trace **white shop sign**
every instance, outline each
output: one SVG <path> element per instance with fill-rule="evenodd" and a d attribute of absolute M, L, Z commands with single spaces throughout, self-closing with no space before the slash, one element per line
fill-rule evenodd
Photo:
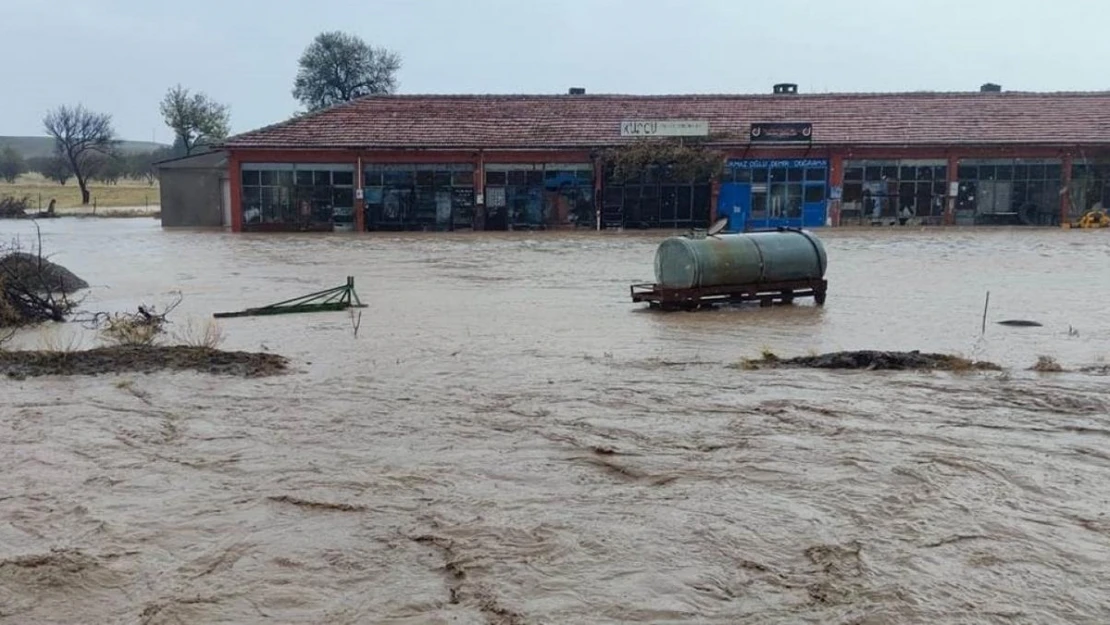
<path fill-rule="evenodd" d="M 687 120 L 652 120 L 636 121 L 630 120 L 621 122 L 620 128 L 621 136 L 671 136 L 707 136 L 709 132 L 709 121 Z"/>

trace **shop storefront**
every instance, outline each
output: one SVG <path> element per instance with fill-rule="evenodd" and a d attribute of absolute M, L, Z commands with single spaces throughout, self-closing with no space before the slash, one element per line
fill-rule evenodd
<path fill-rule="evenodd" d="M 717 207 L 718 216 L 729 218 L 729 231 L 739 232 L 769 228 L 786 227 L 808 228 L 825 226 L 827 217 L 828 161 L 824 159 L 797 159 L 779 160 L 757 159 L 733 159 L 728 161 L 720 188 Z"/>
<path fill-rule="evenodd" d="M 582 226 L 591 228 L 595 227 L 594 184 L 593 167 L 591 163 L 517 164 L 500 164 L 492 163 L 485 166 L 485 211 L 482 227 L 486 230 L 532 230 Z"/>

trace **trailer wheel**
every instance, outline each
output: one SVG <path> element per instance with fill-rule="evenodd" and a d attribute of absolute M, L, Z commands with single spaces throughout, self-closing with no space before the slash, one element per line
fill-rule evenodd
<path fill-rule="evenodd" d="M 826 301 L 826 291 L 822 290 L 818 291 L 814 294 L 815 303 L 819 306 L 823 306 Z"/>
<path fill-rule="evenodd" d="M 781 299 L 784 304 L 792 304 L 794 299 L 793 290 L 789 289 L 781 291 Z"/>

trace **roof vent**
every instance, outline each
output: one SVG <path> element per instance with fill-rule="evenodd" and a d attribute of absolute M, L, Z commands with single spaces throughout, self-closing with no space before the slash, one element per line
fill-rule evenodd
<path fill-rule="evenodd" d="M 992 83 L 986 83 L 980 86 L 980 92 L 987 93 L 994 93 L 1001 92 L 1002 89 L 1000 85 Z"/>
<path fill-rule="evenodd" d="M 781 95 L 796 95 L 798 92 L 798 85 L 793 83 L 780 83 L 773 86 L 773 93 Z"/>
<path fill-rule="evenodd" d="M 586 91 L 585 88 L 579 87 L 571 87 L 568 91 L 568 95 L 585 95 Z"/>

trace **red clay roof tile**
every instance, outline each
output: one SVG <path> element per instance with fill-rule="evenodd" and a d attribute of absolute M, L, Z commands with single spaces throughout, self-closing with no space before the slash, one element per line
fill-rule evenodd
<path fill-rule="evenodd" d="M 953 93 L 630 96 L 626 95 L 545 96 L 519 95 L 419 95 L 371 96 L 230 138 L 224 146 L 234 149 L 265 148 L 557 148 L 609 146 L 632 140 L 620 137 L 620 122 L 632 119 L 707 119 L 712 134 L 721 143 L 746 145 L 751 122 L 812 122 L 814 144 L 889 145 L 1024 144 L 1110 144 L 1110 92 L 1071 93 Z"/>

